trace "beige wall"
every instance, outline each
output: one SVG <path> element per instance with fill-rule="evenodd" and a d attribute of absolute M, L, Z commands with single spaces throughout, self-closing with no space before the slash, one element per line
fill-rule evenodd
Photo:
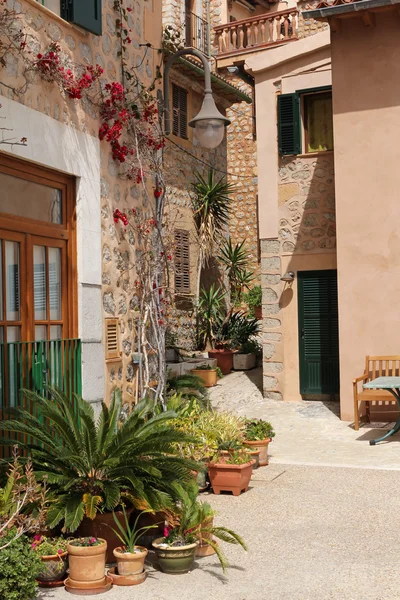
<path fill-rule="evenodd" d="M 400 277 L 399 190 L 400 178 L 398 163 L 400 131 L 400 71 L 398 25 L 398 16 L 394 13 L 376 13 L 376 26 L 366 28 L 360 18 L 341 20 L 341 33 L 332 33 L 333 98 L 335 145 L 337 222 L 338 226 L 338 255 L 341 399 L 342 419 L 353 419 L 351 380 L 362 373 L 366 354 L 400 354 L 399 319 Z"/>

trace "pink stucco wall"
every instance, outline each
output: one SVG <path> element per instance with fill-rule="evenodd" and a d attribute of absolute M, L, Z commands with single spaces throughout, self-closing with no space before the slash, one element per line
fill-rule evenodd
<path fill-rule="evenodd" d="M 332 34 L 333 107 L 334 114 L 337 245 L 339 288 L 341 399 L 341 417 L 346 420 L 353 420 L 351 380 L 362 373 L 366 354 L 400 354 L 400 202 L 399 198 L 400 180 L 400 73 L 398 16 L 390 12 L 376 14 L 376 26 L 366 28 L 360 18 L 342 20 L 340 32 Z"/>

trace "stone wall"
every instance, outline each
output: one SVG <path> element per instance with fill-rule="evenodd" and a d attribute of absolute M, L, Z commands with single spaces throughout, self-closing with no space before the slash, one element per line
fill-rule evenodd
<path fill-rule="evenodd" d="M 307 37 L 311 35 L 314 35 L 320 31 L 330 28 L 329 27 L 328 23 L 323 22 L 312 19 L 305 19 L 303 16 L 302 11 L 315 9 L 319 2 L 319 0 L 315 0 L 312 2 L 301 1 L 297 3 L 298 11 L 299 9 L 298 28 L 298 37 L 300 38 Z"/>

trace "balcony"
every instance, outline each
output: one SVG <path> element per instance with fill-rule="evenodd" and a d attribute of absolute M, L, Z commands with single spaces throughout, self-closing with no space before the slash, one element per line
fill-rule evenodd
<path fill-rule="evenodd" d="M 206 21 L 192 12 L 186 12 L 185 19 L 185 46 L 199 50 L 207 56 L 210 55 L 209 32 L 207 21 Z"/>
<path fill-rule="evenodd" d="M 214 28 L 217 44 L 217 58 L 223 58 L 255 52 L 263 49 L 276 46 L 297 40 L 298 11 L 295 9 L 286 9 L 286 10 L 268 13 L 218 26 Z"/>

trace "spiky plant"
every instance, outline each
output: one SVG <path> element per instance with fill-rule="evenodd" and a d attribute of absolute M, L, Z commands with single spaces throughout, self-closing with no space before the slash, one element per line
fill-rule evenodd
<path fill-rule="evenodd" d="M 76 531 L 84 516 L 94 519 L 99 511 L 111 511 L 119 505 L 122 498 L 128 498 L 134 506 L 151 508 L 157 510 L 171 505 L 172 499 L 176 497 L 176 482 L 185 482 L 191 478 L 190 470 L 197 467 L 196 463 L 174 455 L 174 448 L 177 443 L 184 443 L 188 438 L 187 434 L 176 429 L 172 424 L 175 414 L 169 411 L 153 416 L 153 404 L 143 401 L 136 405 L 126 420 L 119 424 L 121 409 L 121 392 L 115 392 L 109 407 L 103 403 L 99 419 L 95 419 L 93 407 L 80 397 L 75 398 L 75 408 L 69 398 L 59 391 L 49 388 L 47 398 L 26 390 L 23 395 L 36 407 L 37 414 L 33 415 L 21 408 L 11 409 L 10 419 L 0 423 L 0 430 L 17 434 L 17 439 L 11 442 L 23 448 L 30 457 L 38 480 L 47 480 L 49 489 L 54 499 L 47 516 L 49 526 L 54 527 L 62 521 L 64 531 Z"/>
<path fill-rule="evenodd" d="M 197 376 L 189 373 L 182 375 L 176 375 L 168 378 L 167 383 L 167 395 L 178 394 L 182 397 L 189 398 L 196 396 L 201 404 L 206 408 L 208 405 L 208 399 L 207 390 L 204 386 L 203 380 Z"/>
<path fill-rule="evenodd" d="M 203 347 L 207 347 L 207 343 L 212 347 L 216 337 L 216 333 L 222 325 L 226 310 L 224 301 L 225 297 L 225 293 L 213 283 L 208 290 L 203 288 L 199 299 L 198 310 L 198 332 L 199 344 Z"/>
<path fill-rule="evenodd" d="M 195 181 L 193 185 L 193 195 L 192 204 L 193 216 L 199 244 L 199 257 L 197 291 L 197 297 L 199 296 L 201 271 L 205 264 L 214 253 L 215 244 L 218 243 L 228 224 L 231 200 L 230 195 L 235 191 L 235 185 L 228 182 L 224 176 L 217 179 L 214 169 L 209 169 L 206 178 L 197 172 L 195 175 Z"/>

